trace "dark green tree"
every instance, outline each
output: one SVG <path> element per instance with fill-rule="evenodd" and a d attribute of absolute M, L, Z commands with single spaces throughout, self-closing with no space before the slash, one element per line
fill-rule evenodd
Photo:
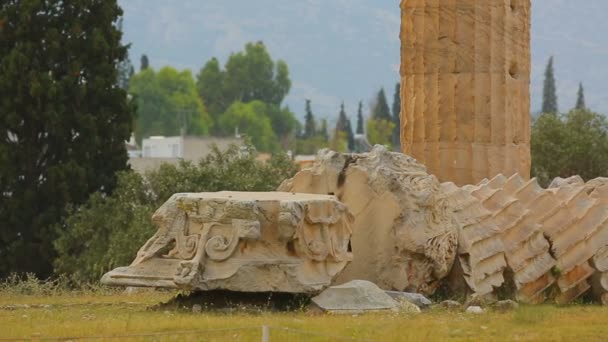
<path fill-rule="evenodd" d="M 349 118 L 347 121 L 347 128 L 346 134 L 347 132 L 347 146 L 349 151 L 351 151 L 351 152 L 355 150 L 355 145 L 354 134 L 352 128 L 351 121 Z"/>
<path fill-rule="evenodd" d="M 118 86 L 125 90 L 129 89 L 129 84 L 130 80 L 134 73 L 134 68 L 131 62 L 128 53 L 128 49 L 127 54 L 125 58 L 118 64 Z M 122 32 L 123 22 L 122 17 L 117 20 L 117 26 L 118 30 Z M 125 47 L 129 48 L 129 44 Z"/>
<path fill-rule="evenodd" d="M 311 109 L 311 100 L 306 98 L 305 113 L 306 111 L 305 118 L 304 134 L 303 137 L 306 138 L 310 138 L 316 135 L 316 124 L 314 116 Z"/>
<path fill-rule="evenodd" d="M 584 94 L 584 89 L 582 83 L 579 83 L 579 88 L 577 94 L 577 100 L 575 108 L 581 110 L 586 109 L 585 99 Z"/>
<path fill-rule="evenodd" d="M 149 60 L 146 54 L 142 54 L 142 55 L 140 59 L 140 71 L 147 70 L 145 69 L 149 68 Z"/>
<path fill-rule="evenodd" d="M 228 59 L 223 70 L 219 67 L 219 62 L 214 58 L 204 65 L 197 76 L 197 86 L 199 94 L 211 112 L 212 116 L 216 116 L 220 114 L 231 104 L 236 101 L 245 103 L 256 100 L 269 104 L 280 105 L 291 88 L 288 66 L 284 61 L 278 60 L 275 64 L 262 41 L 255 43 L 247 43 L 244 51 L 232 54 Z"/>
<path fill-rule="evenodd" d="M 358 105 L 357 121 L 356 134 L 364 134 L 364 122 L 362 110 L 362 101 L 360 101 Z"/>
<path fill-rule="evenodd" d="M 393 133 L 392 143 L 394 148 L 398 150 L 400 149 L 400 122 L 401 100 L 401 90 L 400 83 L 396 83 L 392 109 L 392 115 L 395 126 Z"/>
<path fill-rule="evenodd" d="M 223 88 L 224 73 L 221 69 L 219 62 L 216 58 L 211 58 L 199 72 L 196 77 L 196 85 L 198 93 L 215 123 L 221 114 L 226 110 L 229 105 L 229 100 L 226 100 Z M 214 129 L 214 133 L 218 134 L 218 131 Z"/>
<path fill-rule="evenodd" d="M 582 110 L 574 109 L 562 117 L 555 113 L 543 113 L 535 121 L 532 127 L 531 144 L 532 168 L 532 175 L 538 178 L 542 186 L 547 186 L 554 177 L 567 177 L 575 175 L 579 175 L 586 181 L 593 178 L 608 176 L 608 122 L 604 116 L 584 109 Z"/>
<path fill-rule="evenodd" d="M 543 97 L 541 113 L 558 113 L 557 98 L 556 91 L 556 87 L 554 73 L 553 60 L 553 56 L 551 56 L 546 67 L 545 74 L 544 84 L 543 89 Z"/>
<path fill-rule="evenodd" d="M 152 135 L 161 135 L 172 136 L 179 135 L 185 129 L 184 133 L 191 135 L 207 135 L 212 125 L 212 121 L 196 91 L 194 80 L 189 70 L 178 71 L 171 67 L 165 67 L 157 72 L 150 68 L 136 74 L 131 81 L 129 92 L 134 95 L 137 105 L 137 120 L 135 134 L 138 141 Z"/>
<path fill-rule="evenodd" d="M 340 107 L 340 110 L 336 124 L 336 128 L 335 126 L 336 131 L 340 131 L 345 132 L 347 131 L 348 119 L 347 115 L 346 115 L 343 101 Z"/>
<path fill-rule="evenodd" d="M 383 88 L 381 88 L 376 97 L 374 105 L 372 109 L 372 118 L 378 120 L 384 120 L 393 122 L 393 120 L 387 101 L 385 93 Z"/>
<path fill-rule="evenodd" d="M 50 275 L 55 254 L 53 243 L 67 206 L 82 204 L 93 192 L 110 193 L 116 184 L 116 171 L 128 168 L 125 143 L 131 132 L 133 109 L 128 101 L 126 91 L 119 86 L 119 66 L 127 59 L 127 46 L 121 43 L 122 33 L 116 24 L 123 13 L 116 0 L 84 0 L 62 1 L 19 0 L 20 1 L 0 1 L 0 133 L 3 137 L 0 141 L 0 261 L 0 278 L 11 272 L 33 272 L 42 277 Z M 87 241 L 81 240 L 83 246 Z"/>

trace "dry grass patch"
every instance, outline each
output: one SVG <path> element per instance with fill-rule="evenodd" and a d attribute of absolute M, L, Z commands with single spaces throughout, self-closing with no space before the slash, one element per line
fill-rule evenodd
<path fill-rule="evenodd" d="M 567 341 L 604 341 L 608 335 L 606 320 L 608 309 L 600 306 L 523 306 L 516 311 L 501 313 L 489 311 L 480 315 L 432 309 L 417 315 L 383 314 L 348 315 L 311 315 L 303 311 L 279 313 L 206 312 L 196 314 L 184 311 L 150 310 L 153 305 L 170 299 L 175 293 L 167 292 L 147 291 L 130 295 L 119 292 L 61 293 L 50 296 L 26 295 L 0 291 L 0 335 L 4 338 L 35 338 L 48 337 L 72 339 L 83 337 L 102 337 L 106 340 L 114 336 L 121 340 L 164 341 L 168 340 L 217 341 L 235 340 L 242 341 L 259 341 L 261 337 L 261 325 L 270 325 L 270 341 L 334 341 L 341 337 L 358 340 L 387 341 L 470 341 L 474 340 Z M 11 304 L 46 304 L 51 306 L 22 307 L 7 307 Z"/>

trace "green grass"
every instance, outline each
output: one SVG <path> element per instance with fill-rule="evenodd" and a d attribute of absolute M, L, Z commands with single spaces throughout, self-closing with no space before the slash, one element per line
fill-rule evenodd
<path fill-rule="evenodd" d="M 476 315 L 433 309 L 417 315 L 382 313 L 351 315 L 310 314 L 303 311 L 284 313 L 205 312 L 196 314 L 186 311 L 166 311 L 149 309 L 155 304 L 168 301 L 175 293 L 169 292 L 149 291 L 128 295 L 118 291 L 62 291 L 48 295 L 32 294 L 22 294 L 18 291 L 11 291 L 6 288 L 0 290 L 0 339 L 23 338 L 31 339 L 48 338 L 75 339 L 81 337 L 101 337 L 105 340 L 113 340 L 158 341 L 261 341 L 261 325 L 271 325 L 270 341 L 338 341 L 340 336 L 360 340 L 387 341 L 498 341 L 502 340 L 539 341 L 604 341 L 608 336 L 608 308 L 590 305 L 564 306 L 523 306 L 515 311 L 504 313 L 489 311 L 481 315 Z M 23 306 L 8 307 L 15 304 L 45 304 L 49 307 L 37 306 L 27 308 Z M 199 332 L 179 333 L 194 330 Z"/>

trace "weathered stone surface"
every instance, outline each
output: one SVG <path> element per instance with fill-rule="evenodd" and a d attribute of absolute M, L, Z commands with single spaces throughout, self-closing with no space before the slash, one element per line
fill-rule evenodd
<path fill-rule="evenodd" d="M 367 154 L 342 154 L 327 150 L 321 150 L 311 168 L 303 170 L 279 186 L 279 191 L 325 194 L 334 194 L 350 209 L 354 216 L 352 244 L 354 259 L 337 278 L 337 284 L 356 279 L 370 280 L 384 289 L 414 292 L 428 294 L 434 292 L 439 283 L 450 271 L 456 255 L 458 227 L 441 186 L 435 177 L 427 173 L 425 167 L 407 155 L 388 151 L 385 147 L 377 145 Z"/>
<path fill-rule="evenodd" d="M 432 305 L 432 301 L 427 298 L 422 294 L 406 292 L 392 291 L 384 291 L 392 298 L 397 301 L 401 301 L 405 300 L 415 305 L 420 308 L 425 308 Z"/>
<path fill-rule="evenodd" d="M 337 313 L 375 310 L 392 310 L 398 308 L 398 303 L 372 282 L 361 280 L 354 280 L 344 284 L 329 287 L 317 296 L 312 298 L 312 302 L 323 310 Z"/>
<path fill-rule="evenodd" d="M 530 0 L 464 0 L 448 1 L 426 0 L 401 0 L 401 147 L 403 152 L 411 155 L 427 166 L 430 172 L 443 181 L 451 181 L 459 185 L 475 184 L 484 178 L 490 178 L 500 173 L 510 175 L 517 173 L 528 179 L 530 168 L 530 121 L 529 117 L 530 47 Z"/>
<path fill-rule="evenodd" d="M 466 313 L 475 314 L 481 314 L 485 311 L 479 306 L 468 306 L 465 311 Z"/>
<path fill-rule="evenodd" d="M 267 291 L 301 293 L 317 292 L 327 287 L 353 257 L 349 249 L 353 217 L 346 207 L 333 196 L 274 192 L 268 193 L 219 192 L 215 193 L 189 193 L 175 194 L 154 213 L 153 220 L 158 227 L 156 234 L 141 248 L 132 264 L 127 267 L 120 267 L 104 275 L 102 283 L 110 285 L 143 286 L 206 290 L 219 289 L 248 292 L 263 292 Z"/>
<path fill-rule="evenodd" d="M 397 306 L 400 313 L 407 314 L 414 314 L 421 313 L 421 308 L 416 305 L 413 303 L 403 298 L 397 300 Z"/>

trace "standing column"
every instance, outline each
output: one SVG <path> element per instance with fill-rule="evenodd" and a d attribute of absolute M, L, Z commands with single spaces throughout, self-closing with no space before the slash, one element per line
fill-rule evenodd
<path fill-rule="evenodd" d="M 529 93 L 530 73 L 530 0 L 401 0 L 401 7 L 401 137 L 402 151 L 416 158 L 442 181 L 452 181 L 459 185 L 473 184 L 501 173 L 508 177 L 517 172 L 527 180 L 530 170 L 530 97 Z"/>

